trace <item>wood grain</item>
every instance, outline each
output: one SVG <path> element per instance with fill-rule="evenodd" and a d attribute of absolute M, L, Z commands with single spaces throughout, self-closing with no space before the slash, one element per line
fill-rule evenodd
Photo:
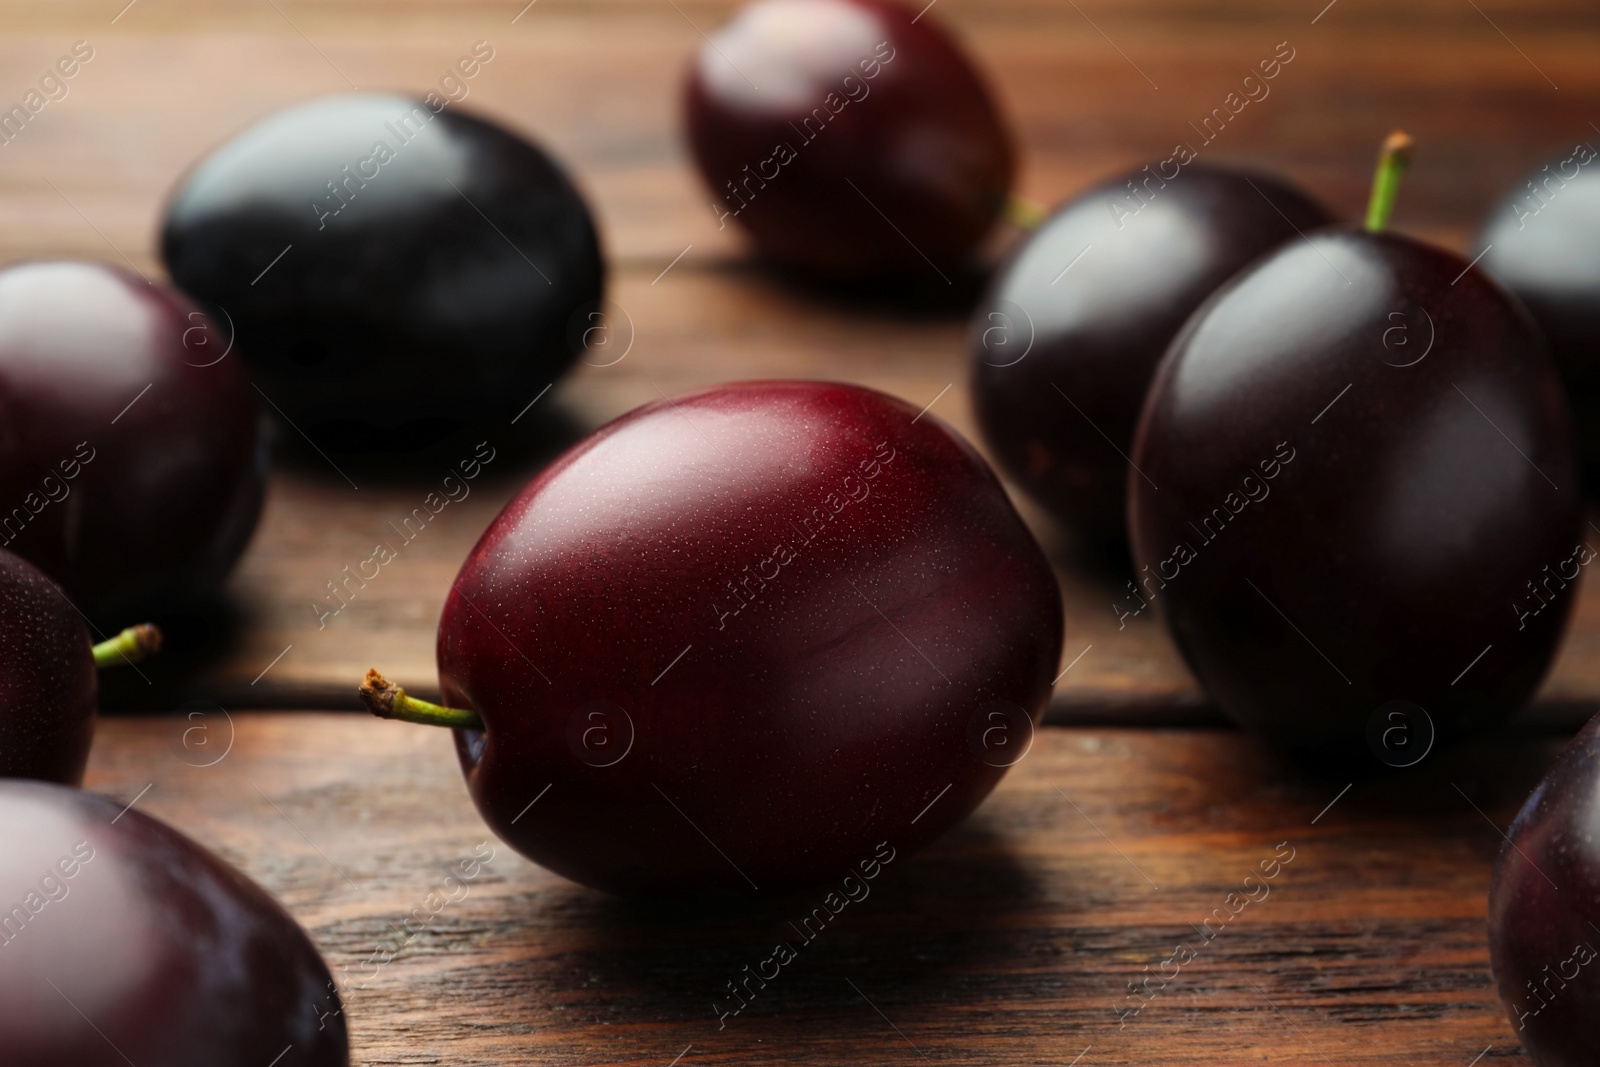
<path fill-rule="evenodd" d="M 566 161 L 593 200 L 614 259 L 661 267 L 692 243 L 681 270 L 744 262 L 734 230 L 719 231 L 678 135 L 678 83 L 700 33 L 724 21 L 733 4 L 542 0 L 513 21 L 523 4 L 443 6 L 423 0 L 269 5 L 141 0 L 124 12 L 118 0 L 29 5 L 1 3 L 8 31 L 0 40 L 0 69 L 14 72 L 2 90 L 16 97 L 76 38 L 97 48 L 65 100 L 50 104 L 16 142 L 1 149 L 0 258 L 70 253 L 130 261 L 154 272 L 153 237 L 164 195 L 193 160 L 250 122 L 292 102 L 352 87 L 426 90 L 473 41 L 489 40 L 497 57 L 473 83 L 466 103 L 537 137 Z M 1268 98 L 1244 111 L 1203 155 L 1248 160 L 1287 171 L 1349 215 L 1361 208 L 1376 144 L 1390 127 L 1404 124 L 1422 144 L 1397 224 L 1458 242 L 1530 164 L 1592 132 L 1590 112 L 1600 77 L 1591 60 L 1600 17 L 1580 0 L 1546 0 L 1514 9 L 1437 0 L 1341 0 L 1313 24 L 1324 4 L 1167 0 L 1071 6 L 1037 0 L 941 0 L 936 15 L 960 30 L 989 72 L 1024 151 L 1023 193 L 1050 203 L 1119 168 L 1164 157 L 1280 39 L 1297 51 Z"/>
<path fill-rule="evenodd" d="M 1491 985 L 1484 934 L 1487 884 L 1500 833 L 1554 751 L 1548 739 L 1431 758 L 1403 779 L 1354 784 L 1299 779 L 1246 739 L 1226 731 L 1048 729 L 973 817 L 921 855 L 898 857 L 722 1029 L 711 1005 L 821 900 L 825 889 L 739 904 L 624 904 L 531 866 L 487 833 L 465 793 L 448 734 L 361 716 L 236 712 L 230 719 L 118 718 L 101 723 L 88 786 L 171 821 L 263 883 L 307 926 L 347 992 L 356 1064 L 684 1063 L 1467 1065 L 1524 1061 Z M 399 925 L 481 841 L 496 851 L 483 876 L 411 936 Z M 1156 972 L 1180 943 L 1197 955 L 1122 1027 L 1128 984 Z M 1292 857 L 1223 929 L 1213 911 L 1276 854 Z M 716 813 L 693 813 L 714 841 Z"/>

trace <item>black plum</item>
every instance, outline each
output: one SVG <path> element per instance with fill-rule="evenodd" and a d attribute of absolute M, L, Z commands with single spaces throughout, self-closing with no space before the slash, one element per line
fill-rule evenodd
<path fill-rule="evenodd" d="M 1519 813 L 1501 851 L 1489 897 L 1489 933 L 1491 957 L 1499 992 L 1520 1041 L 1539 1067 L 1591 1067 L 1600 1048 L 1600 869 L 1600 720 L 1598 716 L 1570 743 Z"/>
<path fill-rule="evenodd" d="M 265 478 L 265 451 L 259 438 L 256 398 L 235 352 L 228 352 L 224 326 L 214 323 L 182 294 L 106 264 L 34 261 L 0 271 L 0 545 L 28 559 L 60 584 L 75 604 L 103 630 L 215 594 L 246 545 L 259 515 Z"/>
<path fill-rule="evenodd" d="M 7 1067 L 144 1067 L 342 1067 L 349 1062 L 345 1027 L 329 971 L 304 931 L 265 891 L 217 857 L 162 822 L 105 797 L 46 783 L 0 781 L 0 1044 Z"/>
<path fill-rule="evenodd" d="M 1160 168 L 1146 167 L 1099 184 L 1066 203 L 1015 253 L 976 312 L 971 345 L 975 407 L 981 428 L 1005 471 L 1090 547 L 1117 550 L 1125 544 L 1127 455 L 1147 388 L 1162 354 L 1192 312 L 1222 283 L 1265 252 L 1333 220 L 1327 211 L 1296 189 L 1269 175 L 1192 163 L 1166 178 Z"/>
<path fill-rule="evenodd" d="M 69 784 L 81 783 L 93 735 L 98 693 L 93 656 L 85 624 L 53 582 L 20 558 L 0 549 L 0 778 L 29 777 Z"/>
<path fill-rule="evenodd" d="M 0 549 L 0 778 L 34 778 L 68 784 L 81 784 L 94 731 L 98 689 L 97 669 L 134 663 L 160 648 L 161 631 L 147 624 L 129 628 L 108 641 L 93 646 L 83 620 L 55 584 L 23 559 Z"/>
<path fill-rule="evenodd" d="M 1544 332 L 1562 374 L 1574 409 L 1589 491 L 1600 491 L 1600 174 L 1595 147 L 1582 143 L 1529 177 L 1525 184 L 1509 193 L 1487 220 L 1475 251 L 1483 254 L 1478 263 L 1523 301 Z"/>
<path fill-rule="evenodd" d="M 1124 618 L 1159 604 L 1178 647 L 1212 698 L 1236 720 L 1313 759 L 1397 762 L 1386 748 L 1365 752 L 1368 725 L 1404 701 L 1403 729 L 1454 739 L 1501 722 L 1527 701 L 1548 666 L 1574 599 L 1571 586 L 1594 555 L 1583 547 L 1577 462 L 1561 383 L 1533 322 L 1497 284 L 1458 255 L 1382 230 L 1386 210 L 1364 231 L 1331 229 L 1290 244 L 1225 285 L 1191 320 L 1160 365 L 1136 434 L 1129 485 L 1131 529 L 1140 585 L 1114 609 Z"/>
<path fill-rule="evenodd" d="M 778 263 L 824 278 L 874 285 L 911 275 L 933 280 L 961 267 L 1006 207 L 1016 166 L 1011 136 L 978 70 L 932 15 L 893 0 L 753 0 L 704 44 L 691 67 L 686 96 L 688 140 L 713 197 L 710 208 L 724 227 L 730 220 L 744 227 L 761 253 Z"/>
<path fill-rule="evenodd" d="M 280 415 L 327 452 L 388 452 L 412 448 L 441 434 L 457 436 L 512 418 L 572 363 L 600 311 L 603 271 L 595 229 L 584 201 L 558 165 L 540 148 L 502 127 L 430 97 L 427 102 L 387 94 L 361 93 L 322 98 L 270 116 L 214 152 L 187 175 L 168 206 L 162 238 L 164 260 L 178 286 L 221 309 L 232 323 L 255 380 Z"/>

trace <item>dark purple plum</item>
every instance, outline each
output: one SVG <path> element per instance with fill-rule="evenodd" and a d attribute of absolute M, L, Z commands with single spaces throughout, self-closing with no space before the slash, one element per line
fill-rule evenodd
<path fill-rule="evenodd" d="M 86 625 L 55 584 L 19 557 L 0 549 L 0 778 L 26 777 L 76 785 L 82 780 L 93 736 L 98 700 L 98 682 Z"/>
<path fill-rule="evenodd" d="M 329 971 L 304 931 L 266 892 L 228 864 L 162 822 L 105 797 L 43 782 L 0 781 L 0 1028 L 7 1067 L 143 1067 L 344 1067 L 348 1062 L 346 1031 Z"/>
<path fill-rule="evenodd" d="M 1120 550 L 1125 545 L 1127 460 L 1138 415 L 1156 365 L 1183 323 L 1216 288 L 1258 257 L 1333 220 L 1326 210 L 1286 182 L 1264 174 L 1191 163 L 1165 179 L 1165 166 L 1130 172 L 1093 187 L 1062 206 L 1013 256 L 978 309 L 972 331 L 973 391 L 978 422 L 1003 469 L 1090 548 Z"/>
<path fill-rule="evenodd" d="M 81 262 L 30 262 L 0 271 L 0 545 L 35 564 L 58 583 L 98 628 L 109 632 L 135 619 L 214 597 L 248 541 L 259 515 L 265 479 L 265 451 L 259 439 L 256 396 L 221 327 L 182 294 L 112 266 Z"/>
<path fill-rule="evenodd" d="M 1489 897 L 1489 934 L 1491 958 L 1499 992 L 1520 1042 L 1539 1067 L 1591 1067 L 1600 1048 L 1600 835 L 1600 720 L 1598 716 L 1571 742 L 1521 810 L 1501 851 Z"/>
<path fill-rule="evenodd" d="M 1600 172 L 1595 147 L 1581 142 L 1563 157 L 1530 176 L 1524 185 L 1510 192 L 1486 222 L 1475 251 L 1483 254 L 1479 264 L 1524 302 L 1546 336 L 1572 401 L 1590 494 L 1600 492 Z"/>
<path fill-rule="evenodd" d="M 94 731 L 98 690 L 97 669 L 137 662 L 161 647 L 161 632 L 149 624 L 133 627 L 105 642 L 94 645 L 81 617 L 53 582 L 21 558 L 0 549 L 0 778 L 32 778 L 74 785 L 82 781 Z"/>
<path fill-rule="evenodd" d="M 1172 636 L 1210 697 L 1236 720 L 1309 759 L 1371 764 L 1400 754 L 1366 748 L 1368 724 L 1398 700 L 1420 709 L 1442 743 L 1480 732 L 1506 720 L 1532 695 L 1550 663 L 1574 599 L 1571 587 L 1590 558 L 1581 538 L 1581 489 L 1567 407 L 1555 367 L 1526 311 L 1490 278 L 1456 254 L 1384 230 L 1404 141 L 1388 146 L 1368 230 L 1330 229 L 1289 244 L 1226 284 L 1189 322 L 1160 365 L 1136 434 L 1129 482 L 1130 522 L 1140 590 L 1117 610 L 1133 615 L 1152 602 L 1162 608 Z"/>

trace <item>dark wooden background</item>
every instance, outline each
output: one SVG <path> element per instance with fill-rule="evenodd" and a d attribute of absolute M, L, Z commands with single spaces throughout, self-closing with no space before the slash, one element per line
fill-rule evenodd
<path fill-rule="evenodd" d="M 745 1013 L 719 1031 L 710 1003 L 743 965 L 761 959 L 805 898 L 702 913 L 623 905 L 554 878 L 500 846 L 488 877 L 404 946 L 393 926 L 487 835 L 468 802 L 446 736 L 340 714 L 369 663 L 424 693 L 434 688 L 433 634 L 442 597 L 465 552 L 531 467 L 500 463 L 322 630 L 311 604 L 438 480 L 431 471 L 369 483 L 290 456 L 275 473 L 264 522 L 233 584 L 231 615 L 182 634 L 172 655 L 108 686 L 107 702 L 142 712 L 103 720 L 88 784 L 184 827 L 283 898 L 346 980 L 357 1064 L 812 1062 L 1058 1064 L 1275 1062 L 1465 1064 L 1524 1058 L 1493 993 L 1483 935 L 1484 896 L 1500 834 L 1569 729 L 1600 701 L 1600 592 L 1583 595 L 1563 654 L 1523 727 L 1478 749 L 1433 759 L 1399 781 L 1357 784 L 1319 817 L 1347 783 L 1306 781 L 1218 721 L 1148 615 L 1120 630 L 1111 606 L 1122 580 L 1074 566 L 1037 510 L 1021 506 L 1060 560 L 1069 629 L 1048 729 L 980 813 L 922 856 L 899 862 Z M 608 253 L 621 363 L 580 369 L 539 402 L 545 417 L 585 430 L 655 397 L 734 377 L 791 376 L 856 380 L 925 405 L 969 435 L 963 308 L 917 313 L 844 304 L 790 288 L 751 266 L 735 231 L 719 232 L 678 136 L 677 91 L 690 51 L 732 8 L 706 0 L 524 0 L 509 3 L 61 0 L 0 6 L 0 102 L 9 104 L 78 39 L 96 56 L 0 157 L 0 262 L 51 255 L 108 259 L 159 276 L 153 240 L 164 195 L 193 159 L 253 120 L 290 103 L 355 86 L 424 92 L 480 39 L 496 49 L 464 103 L 538 139 L 564 160 L 593 204 Z M 1600 12 L 1590 0 L 1129 0 L 938 0 L 930 14 L 959 31 L 988 72 L 1025 150 L 1021 193 L 1049 204 L 1118 169 L 1160 158 L 1282 40 L 1296 58 L 1205 154 L 1282 170 L 1350 217 L 1361 211 L 1377 141 L 1398 125 L 1420 142 L 1395 224 L 1460 249 L 1491 204 L 1530 167 L 1600 132 Z M 1266 900 L 1249 908 L 1124 1029 L 1126 992 L 1284 840 L 1297 852 Z M 360 963 L 381 947 L 400 955 L 370 979 Z"/>

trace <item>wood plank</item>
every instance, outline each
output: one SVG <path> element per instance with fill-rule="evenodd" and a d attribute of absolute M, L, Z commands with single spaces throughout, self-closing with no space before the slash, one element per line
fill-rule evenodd
<path fill-rule="evenodd" d="M 0 38 L 0 68 L 16 72 L 4 90 L 16 96 L 76 38 L 92 40 L 97 57 L 5 153 L 0 194 L 0 260 L 61 253 L 121 258 L 154 271 L 153 239 L 163 196 L 191 162 L 253 120 L 295 101 L 356 86 L 426 90 L 476 39 L 490 40 L 498 57 L 472 85 L 467 104 L 538 136 L 569 164 L 595 203 L 613 256 L 663 264 L 692 242 L 695 263 L 735 260 L 743 249 L 731 230 L 719 233 L 678 135 L 680 76 L 702 28 L 720 24 L 732 4 L 691 4 L 681 16 L 665 4 L 582 5 L 545 0 L 512 25 L 519 4 L 448 9 L 416 1 L 395 13 L 371 4 L 255 6 L 147 3 L 110 25 L 102 4 L 2 5 L 10 32 Z M 1574 0 L 1494 12 L 1494 22 L 1447 0 L 1399 6 L 1344 0 L 1313 27 L 1310 13 L 1258 2 L 1229 4 L 1224 17 L 1201 17 L 1212 5 L 1175 0 L 1128 6 L 1092 4 L 1093 26 L 1070 6 L 1018 0 L 992 8 L 967 0 L 943 0 L 938 15 L 962 30 L 992 78 L 1024 148 L 1023 192 L 1051 203 L 1098 177 L 1166 155 L 1278 40 L 1290 40 L 1298 53 L 1267 99 L 1245 111 L 1205 155 L 1285 169 L 1350 216 L 1362 205 L 1375 144 L 1391 125 L 1406 124 L 1422 144 L 1399 224 L 1458 242 L 1524 170 L 1591 131 L 1586 106 L 1600 84 L 1592 58 L 1600 18 Z"/>
<path fill-rule="evenodd" d="M 979 812 L 920 856 L 895 860 L 860 903 L 849 906 L 724 1029 L 710 1007 L 743 966 L 762 960 L 822 891 L 757 900 L 744 908 L 627 904 L 566 882 L 521 859 L 489 835 L 469 803 L 445 732 L 341 715 L 237 713 L 228 719 L 121 718 L 101 722 L 88 787 L 130 802 L 177 825 L 266 885 L 309 930 L 347 990 L 356 1064 L 671 1063 L 871 1063 L 1090 1064 L 1410 1064 L 1461 1067 L 1489 1049 L 1485 1063 L 1527 1062 L 1493 993 L 1484 930 L 1487 884 L 1500 833 L 1555 752 L 1552 740 L 1527 739 L 1427 761 L 1402 778 L 1353 785 L 1300 779 L 1234 732 L 1046 729 Z M 396 926 L 483 841 L 496 851 L 485 875 L 411 938 Z M 1283 841 L 1293 856 L 1269 888 L 1208 942 L 1197 929 Z M 1122 1028 L 1128 984 L 1155 972 L 1181 942 L 1198 955 Z M 364 963 L 380 949 L 397 954 L 383 967 Z M 182 739 L 203 726 L 211 748 Z"/>

